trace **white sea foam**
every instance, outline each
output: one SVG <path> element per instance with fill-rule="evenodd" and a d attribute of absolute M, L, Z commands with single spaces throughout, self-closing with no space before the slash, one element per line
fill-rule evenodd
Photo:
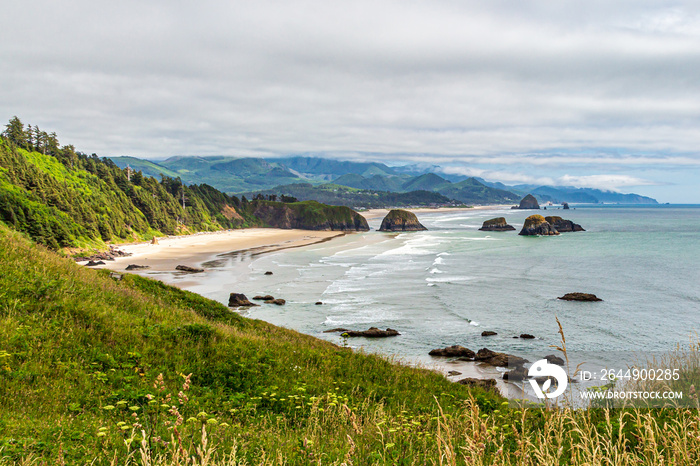
<path fill-rule="evenodd" d="M 431 277 L 425 278 L 425 281 L 432 283 L 442 283 L 461 282 L 468 281 L 473 279 L 473 277 L 463 276 L 445 276 L 443 277 Z"/>
<path fill-rule="evenodd" d="M 436 266 L 429 271 L 430 274 L 440 274 L 445 273 L 439 269 Z"/>
<path fill-rule="evenodd" d="M 438 257 L 433 261 L 433 265 L 439 265 L 444 264 L 444 259 L 441 258 L 443 257 Z"/>

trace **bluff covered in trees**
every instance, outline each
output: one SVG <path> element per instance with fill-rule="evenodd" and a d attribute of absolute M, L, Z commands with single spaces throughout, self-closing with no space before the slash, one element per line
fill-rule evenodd
<path fill-rule="evenodd" d="M 236 196 L 229 196 L 207 185 L 185 185 L 181 180 L 163 176 L 158 180 L 128 168 L 120 169 L 110 160 L 76 151 L 73 145 L 61 146 L 55 133 L 48 134 L 37 127 L 25 126 L 16 116 L 7 124 L 0 140 L 0 220 L 17 230 L 27 233 L 36 241 L 54 249 L 96 246 L 108 241 L 147 239 L 155 235 L 171 235 L 199 231 L 209 231 L 257 225 L 261 222 L 241 208 L 241 202 Z"/>
<path fill-rule="evenodd" d="M 61 146 L 55 133 L 46 133 L 36 126 L 24 125 L 19 118 L 13 117 L 0 137 L 0 220 L 16 230 L 26 233 L 37 242 L 53 249 L 94 247 L 115 241 L 147 240 L 154 236 L 171 235 L 255 226 L 275 226 L 281 228 L 335 229 L 366 229 L 357 213 L 347 208 L 297 202 L 296 197 L 258 194 L 252 201 L 223 193 L 207 184 L 186 185 L 181 179 L 161 175 L 159 180 L 127 167 L 121 168 L 109 159 L 76 151 L 73 145 Z M 267 203 L 268 209 L 261 209 L 262 203 Z"/>

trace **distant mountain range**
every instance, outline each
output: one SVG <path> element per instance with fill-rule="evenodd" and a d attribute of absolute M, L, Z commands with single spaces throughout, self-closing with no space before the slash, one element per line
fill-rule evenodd
<path fill-rule="evenodd" d="M 292 195 L 299 198 L 352 206 L 375 206 L 379 203 L 392 200 L 399 203 L 387 205 L 407 205 L 408 200 L 415 201 L 416 205 L 441 204 L 451 202 L 470 204 L 504 204 L 517 203 L 524 195 L 531 193 L 542 203 L 622 203 L 627 204 L 658 203 L 655 199 L 635 194 L 626 194 L 589 188 L 520 185 L 510 186 L 474 177 L 439 174 L 440 166 L 421 164 L 393 167 L 377 162 L 355 162 L 316 157 L 301 156 L 282 158 L 238 158 L 227 156 L 179 156 L 160 161 L 152 161 L 130 157 L 112 157 L 113 162 L 122 168 L 128 166 L 147 175 L 158 177 L 161 173 L 170 177 L 179 177 L 187 184 L 208 184 L 224 192 L 236 194 L 261 192 Z M 386 193 L 399 194 L 419 192 L 408 197 L 390 196 Z M 427 193 L 438 193 L 440 197 L 431 196 Z M 338 187 L 352 188 L 357 191 L 345 190 Z"/>

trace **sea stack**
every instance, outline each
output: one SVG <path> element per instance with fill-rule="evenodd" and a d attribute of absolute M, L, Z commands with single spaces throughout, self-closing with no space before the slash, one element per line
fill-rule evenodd
<path fill-rule="evenodd" d="M 556 216 L 548 216 L 544 219 L 553 226 L 559 233 L 566 232 L 571 232 L 586 231 L 578 224 L 576 224 L 570 220 L 565 220 L 560 217 Z"/>
<path fill-rule="evenodd" d="M 555 235 L 559 235 L 559 233 L 542 215 L 531 215 L 526 219 L 523 227 L 519 235 L 530 236 L 536 236 L 541 235 L 546 236 Z"/>
<path fill-rule="evenodd" d="M 568 203 L 567 202 L 563 202 L 562 205 L 563 205 L 563 209 L 565 210 L 569 210 L 570 208 Z"/>
<path fill-rule="evenodd" d="M 428 230 L 418 220 L 414 213 L 400 209 L 394 209 L 387 214 L 383 220 L 379 231 L 387 231 L 391 232 L 396 231 L 417 231 Z"/>
<path fill-rule="evenodd" d="M 540 207 L 536 198 L 532 194 L 528 194 L 523 198 L 518 206 L 511 207 L 514 209 L 528 209 L 539 210 Z"/>
<path fill-rule="evenodd" d="M 507 223 L 505 217 L 499 217 L 484 221 L 482 227 L 478 230 L 485 231 L 508 231 L 515 230 L 515 228 Z"/>

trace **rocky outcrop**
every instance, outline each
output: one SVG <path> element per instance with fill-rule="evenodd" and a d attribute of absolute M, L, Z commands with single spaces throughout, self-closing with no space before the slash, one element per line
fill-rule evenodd
<path fill-rule="evenodd" d="M 388 328 L 386 330 L 382 330 L 376 327 L 371 327 L 367 330 L 363 331 L 355 331 L 342 328 L 338 328 L 324 331 L 326 333 L 340 332 L 344 335 L 351 337 L 358 337 L 379 338 L 395 336 L 401 335 L 398 331 L 394 329 Z"/>
<path fill-rule="evenodd" d="M 433 356 L 452 357 L 463 357 L 473 359 L 476 354 L 471 350 L 462 346 L 458 345 L 453 345 L 445 348 L 439 349 L 434 349 L 429 352 L 429 355 Z"/>
<path fill-rule="evenodd" d="M 280 298 L 275 298 L 277 299 L 272 299 L 264 301 L 265 304 L 271 304 L 280 305 L 280 306 L 285 304 L 286 302 L 285 300 Z"/>
<path fill-rule="evenodd" d="M 252 298 L 254 300 L 264 300 L 262 301 L 274 300 L 275 298 L 271 295 L 257 295 Z"/>
<path fill-rule="evenodd" d="M 393 209 L 385 216 L 381 224 L 379 231 L 387 231 L 391 232 L 398 231 L 420 231 L 427 230 L 418 220 L 414 213 L 400 209 Z"/>
<path fill-rule="evenodd" d="M 592 294 L 577 292 L 572 293 L 568 293 L 563 296 L 557 298 L 561 300 L 572 301 L 576 301 L 591 302 L 602 301 L 602 299 L 598 298 L 596 295 Z"/>
<path fill-rule="evenodd" d="M 323 302 L 319 301 L 315 302 L 315 305 L 323 305 Z"/>
<path fill-rule="evenodd" d="M 133 264 L 129 264 L 126 268 L 125 270 L 131 270 L 148 269 L 149 267 L 149 266 Z"/>
<path fill-rule="evenodd" d="M 570 208 L 568 203 L 567 202 L 563 202 L 562 205 L 564 210 L 569 210 Z"/>
<path fill-rule="evenodd" d="M 523 358 L 507 354 L 493 351 L 487 348 L 482 348 L 475 354 L 474 360 L 494 366 L 503 367 L 523 365 L 527 360 Z"/>
<path fill-rule="evenodd" d="M 465 378 L 457 381 L 457 383 L 468 386 L 473 387 L 478 387 L 487 390 L 497 391 L 496 385 L 497 384 L 496 379 L 487 379 L 469 378 Z"/>
<path fill-rule="evenodd" d="M 505 217 L 499 217 L 484 221 L 482 227 L 478 230 L 485 231 L 511 231 L 516 229 L 507 223 Z"/>
<path fill-rule="evenodd" d="M 537 338 L 533 335 L 524 333 L 519 336 L 519 338 L 524 339 L 533 339 Z"/>
<path fill-rule="evenodd" d="M 273 275 L 273 272 L 271 271 L 267 271 L 263 274 L 268 276 L 270 275 Z"/>
<path fill-rule="evenodd" d="M 309 201 L 290 203 L 257 200 L 249 203 L 248 210 L 256 217 L 271 227 L 286 229 L 295 229 L 335 231 L 368 231 L 369 227 L 365 218 L 347 206 L 330 206 L 314 201 Z"/>
<path fill-rule="evenodd" d="M 99 252 L 89 256 L 82 256 L 74 257 L 75 262 L 90 261 L 113 261 L 117 257 L 127 257 L 133 255 L 130 253 L 128 253 L 112 246 L 111 245 L 109 251 Z"/>
<path fill-rule="evenodd" d="M 560 233 L 565 232 L 571 232 L 586 231 L 578 224 L 576 224 L 570 220 L 566 220 L 560 217 L 556 216 L 548 216 L 544 218 L 551 225 Z"/>
<path fill-rule="evenodd" d="M 101 260 L 97 261 L 91 260 L 86 264 L 84 264 L 88 267 L 92 267 L 100 265 L 105 265 L 105 262 Z"/>
<path fill-rule="evenodd" d="M 540 208 L 537 200 L 532 194 L 528 194 L 523 198 L 518 206 L 511 207 L 514 209 L 532 209 L 539 210 Z"/>
<path fill-rule="evenodd" d="M 543 235 L 542 236 L 559 235 L 558 231 L 541 215 L 532 215 L 526 218 L 523 228 L 518 235 L 531 236 Z"/>
<path fill-rule="evenodd" d="M 249 301 L 245 295 L 241 293 L 230 293 L 228 305 L 230 307 L 244 307 L 259 306 Z"/>
<path fill-rule="evenodd" d="M 200 268 L 197 268 L 184 265 L 178 265 L 177 264 L 176 269 L 177 270 L 190 273 L 197 273 L 204 272 L 204 269 Z"/>
<path fill-rule="evenodd" d="M 548 363 L 562 366 L 565 365 L 565 360 L 562 358 L 558 356 L 554 355 L 548 355 L 543 358 L 546 359 Z"/>
<path fill-rule="evenodd" d="M 482 337 L 491 336 L 497 335 L 497 332 L 493 331 L 483 331 L 481 334 Z"/>

